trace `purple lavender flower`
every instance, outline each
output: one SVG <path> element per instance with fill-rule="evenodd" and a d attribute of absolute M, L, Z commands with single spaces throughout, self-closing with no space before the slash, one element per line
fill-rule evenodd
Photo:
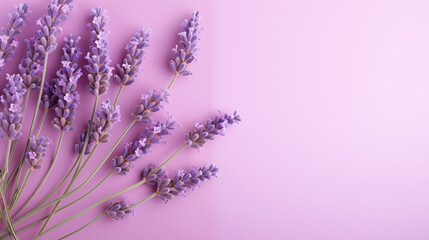
<path fill-rule="evenodd" d="M 32 90 L 39 89 L 41 83 L 41 79 L 39 75 L 41 71 L 42 67 L 41 65 L 44 59 L 44 55 L 40 53 L 40 52 L 36 50 L 35 45 L 36 38 L 32 38 L 29 40 L 25 40 L 28 50 L 26 54 L 22 59 L 20 64 L 18 67 L 20 74 L 23 79 L 23 87 L 27 89 L 27 91 Z"/>
<path fill-rule="evenodd" d="M 154 164 L 151 165 L 151 166 L 144 169 L 142 173 L 142 179 L 146 179 L 146 183 L 150 184 L 151 186 L 155 187 L 158 181 L 159 181 L 163 178 L 168 178 L 168 176 L 167 174 L 162 168 L 156 171 L 157 172 L 152 172 L 158 167 Z"/>
<path fill-rule="evenodd" d="M 173 179 L 167 178 L 160 178 L 156 183 L 155 187 L 159 197 L 167 203 L 169 199 L 170 200 L 175 196 L 185 196 L 186 190 L 190 189 L 194 190 L 196 186 L 199 186 L 199 183 L 206 180 L 210 180 L 212 176 L 217 177 L 218 168 L 213 164 L 208 167 L 204 166 L 199 168 L 194 168 L 188 172 L 184 170 L 178 170 L 176 175 Z"/>
<path fill-rule="evenodd" d="M 52 140 L 50 138 L 46 137 L 40 137 L 39 139 L 35 139 L 37 138 L 33 136 L 31 138 L 30 136 L 30 141 L 28 151 L 26 152 L 24 161 L 30 169 L 40 169 L 42 165 L 43 159 L 44 155 L 45 157 L 47 147 L 52 144 Z"/>
<path fill-rule="evenodd" d="M 111 104 L 109 99 L 101 104 L 101 108 L 97 110 L 93 122 L 91 129 L 91 133 L 89 138 L 87 150 L 84 154 L 88 154 L 87 151 L 92 147 L 92 143 L 107 143 L 110 139 L 110 134 L 107 132 L 118 122 L 120 122 L 120 110 L 119 106 L 114 106 Z M 79 154 L 82 151 L 86 135 L 86 131 L 84 129 L 84 133 L 79 137 L 79 143 L 75 145 L 76 152 L 77 150 Z"/>
<path fill-rule="evenodd" d="M 22 127 L 21 120 L 23 116 L 20 105 L 22 101 L 23 97 L 27 90 L 22 87 L 22 78 L 18 75 L 7 75 L 6 79 L 7 83 L 3 93 L 5 94 L 0 97 L 0 100 L 4 107 L 4 111 L 0 113 L 1 126 L 0 127 L 0 137 L 4 138 L 6 137 L 11 140 L 18 139 L 22 134 Z"/>
<path fill-rule="evenodd" d="M 186 132 L 185 135 L 185 141 L 187 145 L 195 148 L 199 149 L 209 140 L 213 140 L 215 135 L 224 135 L 226 128 L 227 123 L 230 125 L 234 123 L 239 123 L 241 120 L 241 118 L 236 111 L 232 114 L 234 115 L 224 114 L 225 115 L 219 114 L 214 120 L 208 119 L 205 124 L 197 123 L 194 130 Z"/>
<path fill-rule="evenodd" d="M 9 14 L 9 22 L 7 28 L 1 28 L 3 35 L 0 35 L 0 72 L 2 71 L 5 64 L 6 63 L 11 60 L 11 56 L 14 55 L 15 50 L 18 46 L 18 42 L 15 36 L 21 33 L 21 27 L 23 26 L 26 19 L 26 15 L 31 12 L 28 9 L 28 4 L 24 3 L 25 4 L 20 4 L 16 6 L 16 11 Z"/>
<path fill-rule="evenodd" d="M 55 93 L 54 95 L 54 90 L 52 85 L 50 82 L 46 82 L 44 85 L 43 94 L 41 100 L 41 107 L 46 111 L 50 110 L 57 106 L 58 100 L 59 99 L 57 95 Z"/>
<path fill-rule="evenodd" d="M 159 92 L 155 90 L 153 90 L 148 94 L 143 94 L 141 98 L 142 99 L 142 103 L 136 106 L 132 115 L 135 119 L 136 120 L 145 123 L 149 123 L 153 120 L 152 119 L 151 117 L 152 113 L 156 112 L 164 108 L 163 102 L 169 103 L 167 102 L 169 102 L 168 98 L 170 95 L 167 90 L 163 89 L 162 88 Z"/>
<path fill-rule="evenodd" d="M 85 67 L 89 73 L 88 78 L 89 80 L 88 91 L 95 96 L 100 96 L 106 94 L 109 86 L 109 80 L 112 75 L 112 67 L 110 67 L 111 60 L 109 56 L 109 51 L 107 45 L 107 38 L 108 33 L 105 28 L 106 25 L 109 20 L 108 16 L 106 15 L 106 11 L 99 8 L 95 8 L 97 9 L 92 9 L 92 13 L 90 15 L 92 22 L 88 24 L 89 29 L 90 28 L 92 36 L 90 50 L 86 57 L 89 63 Z"/>
<path fill-rule="evenodd" d="M 192 18 L 185 20 L 181 25 L 184 29 L 184 31 L 178 34 L 180 38 L 179 45 L 176 45 L 174 49 L 173 47 L 174 59 L 170 61 L 170 66 L 173 72 L 177 75 L 183 75 L 185 76 L 193 73 L 187 69 L 188 65 L 196 59 L 197 44 L 201 30 L 200 23 L 199 25 L 200 16 L 199 12 L 195 11 Z"/>
<path fill-rule="evenodd" d="M 57 100 L 55 110 L 56 115 L 52 122 L 55 129 L 62 131 L 69 131 L 75 129 L 72 125 L 77 107 L 79 103 L 80 96 L 76 89 L 78 80 L 82 75 L 81 69 L 78 66 L 77 62 L 81 53 L 80 49 L 77 47 L 80 37 L 76 37 L 70 33 L 69 38 L 65 38 L 66 45 L 63 47 L 62 66 L 58 72 L 57 70 L 57 78 L 53 80 L 52 93 L 53 93 L 50 97 L 48 89 L 48 95 L 41 99 L 46 110 L 46 105 L 48 106 L 55 105 L 55 102 L 47 104 L 46 103 L 46 99 L 53 100 L 51 99 Z"/>
<path fill-rule="evenodd" d="M 152 34 L 151 29 L 143 27 L 140 31 L 135 34 L 127 45 L 126 47 L 127 53 L 123 61 L 122 65 L 117 65 L 118 74 L 114 75 L 114 79 L 117 84 L 123 86 L 128 86 L 135 82 L 135 77 L 137 77 L 138 69 L 141 64 L 146 53 L 144 49 L 150 45 L 149 40 Z"/>
<path fill-rule="evenodd" d="M 88 132 L 86 127 L 78 137 L 78 141 L 79 143 L 75 145 L 75 151 L 80 154 L 81 153 L 83 149 L 86 136 L 87 132 Z M 85 155 L 89 154 L 90 152 L 90 146 L 92 146 L 92 139 L 90 138 L 89 137 L 87 147 L 85 151 Z"/>
<path fill-rule="evenodd" d="M 150 152 L 151 145 L 165 142 L 162 136 L 171 135 L 173 130 L 180 125 L 177 122 L 173 120 L 173 118 L 170 114 L 168 119 L 164 124 L 160 121 L 156 122 L 152 122 L 151 127 L 146 127 L 144 131 L 140 135 L 138 139 L 133 142 L 128 142 L 125 147 L 121 155 L 116 157 L 112 159 L 112 167 L 114 172 L 120 175 L 125 175 L 129 172 L 133 162 Z"/>
<path fill-rule="evenodd" d="M 134 216 L 134 208 L 130 208 L 131 204 L 126 203 L 126 200 L 123 200 L 119 202 L 112 202 L 108 205 L 106 209 L 107 215 L 116 220 L 123 219 L 126 213 L 127 214 L 133 214 Z"/>
<path fill-rule="evenodd" d="M 61 32 L 61 28 L 59 26 L 60 23 L 68 18 L 70 10 L 76 9 L 72 4 L 73 0 L 52 0 L 48 7 L 48 14 L 41 17 L 36 23 L 42 28 L 36 32 L 37 37 L 36 44 L 36 50 L 43 54 L 51 53 L 55 50 L 57 46 L 56 37 L 57 33 Z"/>

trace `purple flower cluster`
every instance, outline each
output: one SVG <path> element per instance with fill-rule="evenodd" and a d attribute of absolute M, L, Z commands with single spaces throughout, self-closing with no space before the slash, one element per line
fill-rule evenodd
<path fill-rule="evenodd" d="M 199 25 L 200 16 L 199 12 L 195 11 L 192 18 L 185 20 L 181 25 L 184 29 L 184 31 L 178 34 L 180 38 L 179 45 L 176 45 L 173 49 L 174 59 L 170 61 L 170 66 L 173 72 L 177 75 L 183 75 L 185 76 L 193 73 L 187 69 L 188 65 L 196 59 L 197 44 L 201 30 L 200 23 Z"/>
<path fill-rule="evenodd" d="M 236 111 L 231 115 L 225 113 L 222 117 L 221 112 L 214 120 L 208 119 L 205 124 L 197 123 L 194 130 L 186 132 L 185 135 L 185 143 L 189 146 L 199 149 L 209 140 L 213 140 L 215 135 L 224 135 L 226 128 L 227 124 L 239 123 L 241 120 L 240 114 L 239 116 Z"/>
<path fill-rule="evenodd" d="M 41 71 L 41 64 L 44 59 L 44 55 L 37 51 L 35 46 L 36 38 L 32 38 L 29 40 L 25 40 L 28 49 L 25 56 L 23 57 L 19 66 L 18 67 L 20 74 L 23 79 L 23 87 L 27 89 L 27 91 L 32 90 L 39 89 L 41 83 L 39 74 Z"/>
<path fill-rule="evenodd" d="M 163 179 L 168 177 L 167 173 L 161 168 L 155 172 L 153 171 L 158 167 L 154 164 L 151 165 L 151 166 L 144 169 L 142 173 L 142 179 L 145 179 L 145 183 L 149 184 L 153 187 L 155 187 L 157 183 L 158 182 Z"/>
<path fill-rule="evenodd" d="M 120 110 L 119 106 L 114 106 L 111 104 L 109 99 L 101 104 L 101 108 L 97 110 L 93 122 L 91 129 L 91 133 L 89 137 L 88 146 L 84 154 L 88 154 L 91 147 L 94 142 L 98 144 L 101 143 L 107 143 L 110 139 L 110 134 L 107 132 L 118 122 L 120 122 L 121 115 L 120 114 Z M 75 150 L 79 153 L 82 151 L 84 144 L 87 131 L 86 128 L 78 138 L 80 142 L 75 146 Z"/>
<path fill-rule="evenodd" d="M 155 90 L 153 90 L 148 94 L 143 94 L 141 98 L 142 99 L 142 103 L 136 106 L 132 115 L 133 116 L 135 120 L 145 123 L 149 123 L 152 121 L 152 117 L 151 117 L 153 113 L 159 111 L 164 108 L 163 102 L 169 103 L 168 97 L 171 95 L 165 89 L 161 89 L 159 92 Z"/>
<path fill-rule="evenodd" d="M 26 15 L 30 12 L 28 9 L 28 4 L 24 3 L 25 4 L 19 4 L 16 8 L 15 12 L 9 14 L 9 22 L 6 28 L 1 28 L 3 33 L 0 37 L 0 72 L 2 71 L 4 66 L 11 58 L 19 44 L 15 36 L 21 33 L 20 27 L 24 26 L 24 22 L 26 19 Z"/>
<path fill-rule="evenodd" d="M 180 125 L 175 121 L 171 115 L 164 124 L 160 121 L 156 122 L 152 122 L 152 124 L 150 127 L 146 127 L 144 131 L 140 135 L 138 139 L 133 142 L 128 142 L 123 150 L 122 154 L 112 159 L 112 165 L 113 171 L 117 174 L 121 175 L 125 175 L 129 172 L 133 162 L 140 158 L 144 155 L 150 152 L 150 148 L 152 147 L 152 144 L 156 144 L 165 142 L 162 136 L 171 135 L 173 130 Z"/>
<path fill-rule="evenodd" d="M 126 200 L 123 200 L 119 202 L 112 202 L 107 206 L 106 211 L 107 215 L 116 220 L 118 220 L 124 218 L 125 214 L 134 214 L 134 208 L 130 208 L 131 204 L 126 203 Z"/>
<path fill-rule="evenodd" d="M 1 123 L 0 130 L 0 137 L 4 138 L 6 137 L 11 140 L 18 139 L 22 134 L 22 127 L 21 120 L 23 116 L 20 105 L 22 101 L 23 97 L 27 90 L 22 86 L 22 78 L 18 75 L 7 75 L 6 79 L 7 83 L 3 93 L 5 94 L 0 97 L 0 101 L 3 105 L 4 111 L 0 113 L 0 119 Z"/>
<path fill-rule="evenodd" d="M 158 179 L 155 185 L 156 192 L 159 197 L 167 203 L 169 199 L 170 200 L 175 196 L 185 196 L 186 190 L 189 189 L 194 189 L 201 182 L 206 180 L 210 180 L 212 176 L 217 177 L 218 168 L 213 164 L 208 167 L 204 166 L 199 168 L 194 168 L 188 172 L 184 170 L 178 170 L 176 176 L 172 178 L 156 176 L 148 175 L 153 179 Z M 144 173 L 150 171 L 145 168 Z M 149 181 L 149 178 L 146 179 L 151 183 L 155 181 Z"/>
<path fill-rule="evenodd" d="M 69 17 L 69 12 L 76 7 L 72 4 L 73 0 L 52 0 L 48 7 L 48 14 L 43 16 L 37 21 L 37 25 L 41 27 L 36 33 L 37 37 L 36 44 L 36 50 L 43 54 L 50 53 L 55 50 L 57 46 L 56 35 L 57 33 L 61 32 L 61 28 L 59 26 L 60 23 L 65 20 Z"/>
<path fill-rule="evenodd" d="M 107 38 L 108 33 L 105 28 L 106 25 L 109 20 L 108 16 L 106 15 L 106 11 L 99 8 L 95 8 L 97 9 L 92 9 L 92 13 L 90 15 L 92 22 L 88 24 L 92 34 L 90 50 L 87 55 L 86 58 L 89 64 L 84 66 L 89 73 L 88 77 L 89 83 L 88 88 L 89 92 L 95 96 L 100 96 L 106 94 L 109 86 L 109 80 L 112 75 L 112 67 L 110 66 L 111 60 L 109 56 L 109 51 L 107 46 L 108 42 L 106 36 Z"/>
<path fill-rule="evenodd" d="M 30 139 L 28 150 L 25 155 L 25 159 L 24 160 L 27 165 L 30 169 L 40 169 L 42 165 L 43 159 L 46 153 L 47 147 L 52 144 L 52 140 L 50 138 L 46 137 L 41 137 L 37 140 L 33 135 Z"/>
<path fill-rule="evenodd" d="M 127 53 L 123 61 L 122 65 L 117 65 L 118 74 L 114 75 L 114 79 L 117 84 L 123 86 L 128 86 L 135 82 L 135 77 L 137 77 L 138 69 L 141 64 L 146 53 L 144 49 L 150 45 L 149 40 L 152 34 L 151 30 L 148 28 L 143 28 L 135 34 L 127 45 L 126 47 Z"/>
<path fill-rule="evenodd" d="M 47 86 L 47 94 L 42 99 L 42 103 L 45 109 L 55 106 L 55 116 L 52 122 L 55 129 L 62 131 L 69 131 L 75 129 L 72 125 L 75 115 L 76 109 L 79 103 L 80 96 L 76 89 L 78 80 L 82 75 L 81 69 L 78 66 L 78 60 L 81 53 L 80 49 L 77 47 L 80 37 L 76 37 L 70 33 L 69 38 L 65 38 L 66 45 L 63 48 L 63 55 L 61 60 L 62 66 L 58 72 L 57 70 L 57 78 L 53 80 L 52 86 Z M 50 87 L 53 90 L 49 90 Z M 55 102 L 51 102 L 52 99 Z"/>

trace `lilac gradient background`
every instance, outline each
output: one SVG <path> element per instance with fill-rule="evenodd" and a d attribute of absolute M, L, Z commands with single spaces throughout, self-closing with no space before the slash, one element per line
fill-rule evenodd
<path fill-rule="evenodd" d="M 85 24 L 90 7 L 101 6 L 108 10 L 112 20 L 109 26 L 112 58 L 115 64 L 122 58 L 123 48 L 130 37 L 141 25 L 150 26 L 154 32 L 150 53 L 143 65 L 145 71 L 131 88 L 126 88 L 120 102 L 124 120 L 113 130 L 113 137 L 118 137 L 130 120 L 129 114 L 141 93 L 153 88 L 165 87 L 171 78 L 167 63 L 180 30 L 179 23 L 196 9 L 202 12 L 204 29 L 198 62 L 192 64 L 193 76 L 179 79 L 173 88 L 172 103 L 166 107 L 183 125 L 168 141 L 167 146 L 154 146 L 152 154 L 139 161 L 132 173 L 126 178 L 117 176 L 81 203 L 55 216 L 51 224 L 65 218 L 105 196 L 137 181 L 142 168 L 152 162 L 162 162 L 181 144 L 183 133 L 197 121 L 213 116 L 217 109 L 228 111 L 239 110 L 244 120 L 240 126 L 231 127 L 227 136 L 210 143 L 199 154 L 189 148 L 167 167 L 171 170 L 215 162 L 221 169 L 219 178 L 207 183 L 184 198 L 178 198 L 166 205 L 157 199 L 138 207 L 136 216 L 117 222 L 104 218 L 69 239 L 210 239 L 373 240 L 429 240 L 429 162 L 429 123 L 429 3 L 425 1 L 333 1 L 225 1 L 141 1 L 137 0 L 107 1 L 80 1 L 78 10 L 63 27 L 65 33 L 85 34 L 83 41 L 90 39 Z M 72 164 L 72 146 L 78 131 L 67 135 L 57 167 L 45 190 L 54 186 Z M 105 209 L 100 207 L 46 235 L 46 239 L 55 239 L 77 228 Z M 33 13 L 20 40 L 32 35 L 36 19 L 44 13 L 47 1 L 29 1 Z M 86 82 L 81 80 L 81 91 L 84 103 L 78 108 L 78 129 L 82 128 L 91 108 L 93 98 L 85 92 Z M 137 202 L 149 193 L 146 186 L 123 195 Z M 13 9 L 14 1 L 3 1 L 0 11 L 0 24 L 5 25 L 7 12 Z M 0 76 L 3 80 L 6 72 L 15 73 L 15 67 L 23 52 L 23 46 Z M 113 143 L 109 143 L 98 151 L 90 165 L 95 166 Z M 51 57 L 48 78 L 58 66 L 57 57 Z M 59 135 L 47 124 L 44 131 L 56 139 Z M 130 140 L 138 135 L 139 124 L 125 139 Z M 34 174 L 32 188 L 39 182 L 42 174 Z M 96 179 L 100 179 L 110 170 L 106 165 Z M 28 237 L 38 231 L 34 228 L 22 236 Z M 114 96 L 117 86 L 111 88 L 109 96 Z"/>

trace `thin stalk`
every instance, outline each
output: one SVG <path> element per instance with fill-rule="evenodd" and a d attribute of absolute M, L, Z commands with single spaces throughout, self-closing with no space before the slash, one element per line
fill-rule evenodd
<path fill-rule="evenodd" d="M 9 212 L 7 203 L 5 197 L 4 190 L 2 189 L 1 188 L 0 193 L 4 207 L 4 213 L 3 215 L 5 222 L 6 225 L 9 230 L 7 231 L 12 235 L 14 239 L 18 239 L 16 231 L 10 217 L 10 212 Z"/>
<path fill-rule="evenodd" d="M 48 111 L 48 110 L 45 109 L 43 115 L 42 119 L 39 126 L 36 136 L 36 138 L 38 138 L 40 134 L 43 127 L 43 125 L 45 121 Z"/>
<path fill-rule="evenodd" d="M 27 183 L 32 172 L 32 170 L 30 169 L 28 169 L 24 177 L 23 183 L 22 183 L 20 188 L 16 194 L 17 194 L 17 199 L 19 199 L 24 190 Z M 14 207 L 17 202 L 18 201 L 13 201 L 13 198 L 12 201 L 9 206 L 9 210 L 10 210 Z M 13 220 L 13 217 L 12 218 Z"/>
<path fill-rule="evenodd" d="M 173 155 L 160 165 L 155 169 L 151 172 L 154 173 L 156 172 L 164 166 L 170 161 L 180 152 L 185 148 L 188 146 L 185 144 L 183 145 L 177 150 L 176 151 Z"/>
<path fill-rule="evenodd" d="M 90 175 L 86 180 L 77 187 L 68 193 L 51 201 L 48 203 L 38 208 L 34 209 L 13 223 L 17 224 L 20 223 L 37 213 L 56 203 L 56 202 L 61 200 L 71 195 L 83 187 L 90 181 L 103 165 L 107 160 L 119 143 L 136 121 L 137 120 L 133 120 L 128 126 L 126 129 L 112 147 L 104 159 Z"/>
<path fill-rule="evenodd" d="M 175 81 L 178 76 L 177 72 L 174 77 L 167 88 L 168 92 L 170 90 Z"/>
<path fill-rule="evenodd" d="M 156 192 L 152 194 L 140 201 L 130 206 L 123 211 L 128 210 L 137 206 L 153 198 L 153 197 L 157 196 L 158 193 Z"/>
<path fill-rule="evenodd" d="M 114 106 L 116 106 L 120 96 L 123 89 L 123 85 L 121 85 L 116 97 L 114 102 Z"/>
<path fill-rule="evenodd" d="M 94 222 L 107 214 L 106 212 L 103 213 L 97 216 L 89 222 L 83 226 L 76 230 L 58 239 L 60 240 L 64 239 L 82 230 L 90 225 Z"/>
<path fill-rule="evenodd" d="M 10 163 L 10 153 L 12 141 L 13 140 L 9 139 L 8 142 L 6 154 L 5 158 L 4 165 L 2 172 L 1 181 L 1 188 L 3 191 L 4 192 L 7 180 L 8 174 L 8 170 Z"/>

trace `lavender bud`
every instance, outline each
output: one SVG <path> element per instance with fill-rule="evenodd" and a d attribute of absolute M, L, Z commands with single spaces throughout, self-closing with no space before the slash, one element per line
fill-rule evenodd
<path fill-rule="evenodd" d="M 2 70 L 6 63 L 10 61 L 12 56 L 14 55 L 15 51 L 19 44 L 15 36 L 21 33 L 21 27 L 23 27 L 26 19 L 26 15 L 31 12 L 28 9 L 28 3 L 24 3 L 16 6 L 16 11 L 9 14 L 9 22 L 6 28 L 2 27 L 1 29 L 4 35 L 0 35 L 0 73 Z"/>
<path fill-rule="evenodd" d="M 40 52 L 36 50 L 35 45 L 36 38 L 32 38 L 29 40 L 25 40 L 28 49 L 25 56 L 23 57 L 19 66 L 18 67 L 20 74 L 23 79 L 23 87 L 27 89 L 27 91 L 31 90 L 40 89 L 41 79 L 39 75 L 42 69 L 42 63 L 44 59 L 44 55 L 40 53 Z"/>
<path fill-rule="evenodd" d="M 40 169 L 42 165 L 43 159 L 44 155 L 45 157 L 47 147 L 52 144 L 52 140 L 50 138 L 46 137 L 41 137 L 37 140 L 33 135 L 30 139 L 28 151 L 26 152 L 24 160 L 28 167 L 32 169 Z"/>
<path fill-rule="evenodd" d="M 162 168 L 156 171 L 157 172 L 152 172 L 158 167 L 154 164 L 151 165 L 151 166 L 144 169 L 142 173 L 142 179 L 146 178 L 146 183 L 147 183 L 154 187 L 156 186 L 157 182 L 161 180 L 161 178 L 166 178 L 168 177 L 167 174 Z"/>
<path fill-rule="evenodd" d="M 195 11 L 192 18 L 185 20 L 181 25 L 184 29 L 184 31 L 178 34 L 180 38 L 179 45 L 176 45 L 173 49 L 174 58 L 170 62 L 170 66 L 173 72 L 177 75 L 184 75 L 184 76 L 192 74 L 187 68 L 190 63 L 196 60 L 197 44 L 201 30 L 200 23 L 199 25 L 200 16 L 199 11 Z"/>
<path fill-rule="evenodd" d="M 126 47 L 127 53 L 123 61 L 122 65 L 117 65 L 117 73 L 114 77 L 115 82 L 119 85 L 124 86 L 128 86 L 135 82 L 135 78 L 137 77 L 138 69 L 142 62 L 146 53 L 144 49 L 150 45 L 149 40 L 152 34 L 151 29 L 143 27 L 140 31 L 135 34 L 127 45 Z"/>
<path fill-rule="evenodd" d="M 148 94 L 143 94 L 141 98 L 142 99 L 142 103 L 136 106 L 132 115 L 133 116 L 135 120 L 145 123 L 150 123 L 152 120 L 151 115 L 152 117 L 152 113 L 156 112 L 164 108 L 163 102 L 169 103 L 168 97 L 171 95 L 165 89 L 161 89 L 159 92 L 155 90 L 153 90 Z"/>
<path fill-rule="evenodd" d="M 119 202 L 112 202 L 107 206 L 106 211 L 107 215 L 112 218 L 116 220 L 123 219 L 126 213 L 127 214 L 134 214 L 135 211 L 134 208 L 130 208 L 131 204 L 126 203 L 126 200 L 123 200 Z"/>

